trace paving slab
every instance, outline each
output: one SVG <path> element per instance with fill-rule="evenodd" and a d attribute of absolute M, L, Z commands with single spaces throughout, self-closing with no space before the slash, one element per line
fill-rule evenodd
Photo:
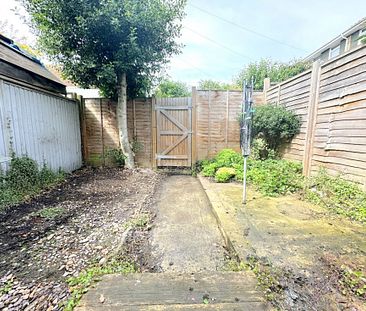
<path fill-rule="evenodd" d="M 126 276 L 120 275 L 113 275 L 105 276 L 99 284 L 97 288 L 90 289 L 77 309 L 78 311 L 123 310 L 232 310 L 244 310 L 251 311 L 268 310 L 263 302 L 263 298 L 255 289 L 255 280 L 243 272 L 236 273 L 232 272 L 215 272 L 213 273 L 196 273 L 188 274 L 166 273 L 153 273 L 131 274 Z"/>
<path fill-rule="evenodd" d="M 167 177 L 159 190 L 157 206 L 157 216 L 155 220 L 155 226 L 152 232 L 152 244 L 155 255 L 159 260 L 162 271 L 174 272 L 195 272 L 207 270 L 213 271 L 217 270 L 221 270 L 224 263 L 224 248 L 225 244 L 216 219 L 213 214 L 210 203 L 198 179 L 191 176 L 184 176 L 180 175 Z"/>

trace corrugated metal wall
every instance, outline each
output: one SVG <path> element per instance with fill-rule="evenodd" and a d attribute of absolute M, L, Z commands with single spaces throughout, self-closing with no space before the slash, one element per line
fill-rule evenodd
<path fill-rule="evenodd" d="M 27 155 L 38 162 L 41 167 L 44 164 L 54 170 L 62 169 L 69 172 L 81 167 L 82 163 L 81 140 L 79 115 L 79 111 L 77 103 L 69 99 L 51 95 L 43 92 L 27 88 L 2 80 L 0 80 L 0 159 L 3 163 L 1 167 L 5 168 L 4 159 L 11 156 L 13 150 L 17 156 Z"/>

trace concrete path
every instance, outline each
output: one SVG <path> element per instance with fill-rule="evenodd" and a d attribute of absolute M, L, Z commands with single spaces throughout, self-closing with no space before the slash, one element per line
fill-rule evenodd
<path fill-rule="evenodd" d="M 262 294 L 256 288 L 257 281 L 253 273 L 247 272 L 223 272 L 225 254 L 224 247 L 225 243 L 209 201 L 198 179 L 188 176 L 170 176 L 164 180 L 158 195 L 157 214 L 152 232 L 152 240 L 153 252 L 159 263 L 163 273 L 138 273 L 125 276 L 116 274 L 104 276 L 95 288 L 90 288 L 80 302 L 77 311 L 130 310 L 200 310 L 252 311 L 269 310 L 268 306 L 264 301 Z"/>
<path fill-rule="evenodd" d="M 152 244 L 155 255 L 159 260 L 162 271 L 175 272 L 195 272 L 207 270 L 211 271 L 220 270 L 224 264 L 224 242 L 216 220 L 211 210 L 210 203 L 198 179 L 188 176 L 170 176 L 163 183 L 159 193 L 157 207 L 157 216 L 152 234 Z"/>

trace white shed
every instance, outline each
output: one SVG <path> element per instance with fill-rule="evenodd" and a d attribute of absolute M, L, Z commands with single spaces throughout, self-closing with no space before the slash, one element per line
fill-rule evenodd
<path fill-rule="evenodd" d="M 25 155 L 35 160 L 41 166 L 45 164 L 54 170 L 61 168 L 66 171 L 72 171 L 82 166 L 81 136 L 80 130 L 79 107 L 78 102 L 67 98 L 65 85 L 44 67 L 42 63 L 17 47 L 12 40 L 0 35 L 0 161 L 2 169 L 6 169 L 8 163 L 12 155 L 21 156 Z"/>

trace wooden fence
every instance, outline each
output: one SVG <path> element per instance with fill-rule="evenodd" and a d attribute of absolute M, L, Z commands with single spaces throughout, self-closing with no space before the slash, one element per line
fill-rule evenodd
<path fill-rule="evenodd" d="M 193 90 L 192 98 L 142 99 L 136 99 L 128 102 L 128 124 L 130 139 L 137 148 L 136 153 L 136 161 L 139 166 L 145 167 L 168 166 L 190 166 L 196 161 L 211 157 L 223 148 L 232 148 L 239 151 L 239 126 L 238 119 L 242 98 L 242 92 L 238 91 Z M 107 150 L 119 148 L 119 142 L 116 115 L 116 103 L 106 99 L 84 99 L 82 124 L 84 135 L 84 151 L 86 162 L 93 165 L 108 164 L 108 159 L 104 156 Z M 264 104 L 262 92 L 256 92 L 254 96 L 257 104 Z"/>
<path fill-rule="evenodd" d="M 345 177 L 366 185 L 366 46 L 362 46 L 323 64 L 318 62 L 314 63 L 312 69 L 284 82 L 264 90 L 264 95 L 266 102 L 280 104 L 293 111 L 301 117 L 301 131 L 284 152 L 285 158 L 303 161 L 305 175 L 315 174 L 322 166 L 332 174 L 342 173 Z M 270 85 L 267 80 L 266 85 Z"/>

